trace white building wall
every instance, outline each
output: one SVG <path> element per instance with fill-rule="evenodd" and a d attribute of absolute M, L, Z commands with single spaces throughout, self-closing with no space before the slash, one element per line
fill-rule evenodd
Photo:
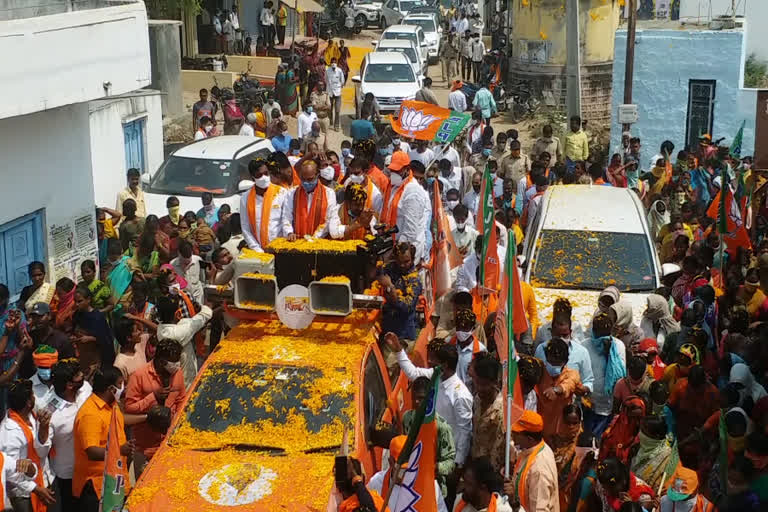
<path fill-rule="evenodd" d="M 95 237 L 95 223 L 92 182 L 88 111 L 87 104 L 76 104 L 18 117 L 0 120 L 0 152 L 3 162 L 0 168 L 0 181 L 3 199 L 0 203 L 0 225 L 39 210 L 43 210 L 43 232 L 49 234 L 55 226 L 74 225 L 74 220 L 88 214 L 93 217 L 94 241 Z M 50 237 L 46 235 L 45 250 L 49 270 L 57 267 L 59 274 L 49 271 L 48 280 L 52 282 L 63 275 L 71 275 L 69 271 L 75 267 L 78 275 L 80 260 L 93 256 L 97 249 L 95 242 L 76 245 L 71 251 L 59 251 L 62 257 L 56 257 L 54 243 Z"/>
<path fill-rule="evenodd" d="M 732 0 L 680 0 L 680 20 L 684 21 L 708 23 L 712 18 L 720 16 L 732 14 Z M 735 0 L 736 16 L 744 16 L 746 12 L 753 10 L 755 5 L 765 0 Z"/>
<path fill-rule="evenodd" d="M 161 97 L 159 93 L 151 91 L 136 91 L 137 96 L 89 102 L 89 118 L 92 176 L 95 202 L 100 206 L 115 208 L 117 193 L 126 186 L 126 164 L 123 128 L 124 123 L 140 119 L 144 119 L 144 138 L 145 172 L 154 173 L 163 161 L 163 137 Z"/>

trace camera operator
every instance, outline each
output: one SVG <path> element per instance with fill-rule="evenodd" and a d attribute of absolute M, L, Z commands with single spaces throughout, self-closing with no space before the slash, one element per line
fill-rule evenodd
<path fill-rule="evenodd" d="M 407 340 L 409 346 L 417 339 L 417 316 L 416 307 L 418 299 L 422 292 L 422 285 L 415 264 L 415 256 L 416 250 L 413 244 L 406 242 L 400 242 L 394 245 L 392 252 L 392 260 L 381 269 L 376 277 L 386 301 L 382 308 L 381 332 L 394 332 L 401 339 Z"/>
<path fill-rule="evenodd" d="M 383 499 L 375 490 L 369 491 L 366 486 L 362 473 L 360 461 L 351 457 L 346 458 L 346 475 L 336 475 L 336 486 L 343 499 L 337 508 L 338 512 L 353 512 L 359 510 L 371 510 L 380 511 L 383 504 Z"/>

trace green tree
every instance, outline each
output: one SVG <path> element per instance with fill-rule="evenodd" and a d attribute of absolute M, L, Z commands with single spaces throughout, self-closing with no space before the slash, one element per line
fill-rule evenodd
<path fill-rule="evenodd" d="M 748 56 L 745 64 L 744 87 L 749 88 L 763 88 L 768 87 L 768 64 L 764 61 L 759 60 L 756 55 L 753 53 Z"/>
<path fill-rule="evenodd" d="M 199 14 L 201 7 L 201 0 L 146 0 L 145 3 L 147 9 L 148 15 L 150 19 L 181 19 L 182 12 L 187 12 L 193 15 Z"/>

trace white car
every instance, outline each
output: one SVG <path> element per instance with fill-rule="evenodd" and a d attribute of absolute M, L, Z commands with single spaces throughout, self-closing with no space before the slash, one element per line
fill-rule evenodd
<path fill-rule="evenodd" d="M 524 247 L 524 280 L 533 285 L 541 325 L 551 319 L 553 302 L 559 297 L 568 298 L 573 308 L 573 321 L 586 328 L 591 322 L 600 292 L 611 284 L 621 291 L 621 298 L 632 305 L 634 321 L 639 324 L 642 313 L 645 309 L 647 296 L 660 286 L 660 264 L 648 226 L 642 203 L 631 189 L 589 185 L 549 186 L 532 223 Z"/>
<path fill-rule="evenodd" d="M 426 61 L 422 60 L 421 53 L 417 49 L 412 41 L 408 40 L 387 39 L 379 41 L 375 52 L 396 52 L 406 54 L 417 77 L 421 77 L 426 75 L 428 69 L 428 65 Z"/>
<path fill-rule="evenodd" d="M 360 74 L 352 77 L 352 81 L 356 84 L 355 106 L 357 111 L 367 93 L 372 93 L 376 99 L 382 114 L 398 114 L 402 101 L 414 99 L 416 92 L 421 88 L 421 81 L 415 73 L 407 56 L 399 52 L 376 52 L 368 53 L 364 58 L 360 67 Z"/>
<path fill-rule="evenodd" d="M 381 26 L 382 18 L 381 13 L 383 5 L 381 1 L 369 0 L 360 0 L 352 3 L 352 8 L 355 13 L 355 17 L 356 21 L 364 22 L 366 28 L 373 25 Z"/>
<path fill-rule="evenodd" d="M 218 206 L 225 203 L 229 204 L 233 213 L 239 211 L 240 194 L 248 189 L 253 185 L 248 169 L 249 162 L 258 157 L 266 158 L 274 151 L 269 139 L 235 135 L 225 135 L 200 140 L 179 148 L 168 157 L 154 175 L 144 174 L 142 179 L 147 211 L 154 212 L 166 212 L 166 201 L 171 196 L 179 197 L 181 214 L 187 211 L 197 212 L 202 207 L 201 196 L 202 192 L 211 192 L 214 197 L 214 203 Z"/>
<path fill-rule="evenodd" d="M 408 15 L 409 11 L 415 7 L 425 5 L 425 3 L 421 0 L 387 0 L 383 3 L 381 15 L 381 28 L 385 28 L 394 25 L 399 24 L 404 17 Z"/>
<path fill-rule="evenodd" d="M 438 62 L 438 56 L 442 31 L 442 27 L 439 26 L 434 15 L 430 13 L 413 13 L 406 16 L 400 23 L 404 25 L 412 25 L 421 27 L 423 31 L 424 37 L 427 43 L 428 57 L 429 64 L 434 64 Z"/>
<path fill-rule="evenodd" d="M 428 58 L 427 42 L 422 27 L 411 25 L 394 25 L 383 31 L 379 41 L 372 41 L 373 46 L 377 46 L 380 41 L 392 39 L 399 40 L 411 40 L 421 55 L 422 61 L 427 62 Z"/>

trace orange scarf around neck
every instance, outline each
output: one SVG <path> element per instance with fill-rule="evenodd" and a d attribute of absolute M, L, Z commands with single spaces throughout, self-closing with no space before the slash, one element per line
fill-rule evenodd
<path fill-rule="evenodd" d="M 411 173 L 408 178 L 404 180 L 400 187 L 395 190 L 391 189 L 384 202 L 382 209 L 381 221 L 388 226 L 392 226 L 396 225 L 399 202 L 407 185 L 413 180 L 413 176 Z"/>
<path fill-rule="evenodd" d="M 529 504 L 527 500 L 527 477 L 536 456 L 544 449 L 545 445 L 543 440 L 531 449 L 529 455 L 526 457 L 519 457 L 515 465 L 515 493 L 517 497 L 517 500 L 524 509 L 528 510 Z"/>
<path fill-rule="evenodd" d="M 497 508 L 497 504 L 498 496 L 497 494 L 493 493 L 490 500 L 489 504 L 487 508 L 487 512 L 496 512 Z M 462 498 L 456 505 L 453 510 L 453 512 L 462 512 L 467 505 L 462 496 Z"/>
<path fill-rule="evenodd" d="M 34 444 L 34 435 L 30 426 L 16 411 L 10 410 L 8 414 L 8 418 L 16 422 L 21 428 L 24 434 L 27 444 L 27 458 L 33 462 L 37 468 L 37 473 L 34 480 L 37 485 L 41 487 L 45 487 L 43 476 L 43 465 L 40 458 L 35 449 Z M 35 494 L 31 492 L 30 496 L 32 507 L 35 512 L 46 512 L 47 506 Z"/>
<path fill-rule="evenodd" d="M 473 344 L 472 353 L 476 354 L 481 351 L 480 347 L 480 343 L 477 337 L 478 336 L 473 335 L 472 338 L 472 346 Z M 458 340 L 456 335 L 455 335 L 450 339 L 450 344 L 455 345 L 455 346 L 459 347 Z"/>
<path fill-rule="evenodd" d="M 308 195 L 302 186 L 298 187 L 294 195 L 294 231 L 297 236 L 302 237 L 306 235 L 312 236 L 325 221 L 327 205 L 327 198 L 324 185 L 318 183 L 312 195 L 312 202 L 310 206 L 309 213 L 307 213 Z"/>
<path fill-rule="evenodd" d="M 280 189 L 277 185 L 270 184 L 267 188 L 263 196 L 262 208 L 260 220 L 259 230 L 256 229 L 255 215 L 256 207 L 256 191 L 254 186 L 249 193 L 247 204 L 247 212 L 250 223 L 252 233 L 258 240 L 262 248 L 266 247 L 269 242 L 269 222 L 271 211 L 273 201 Z"/>
<path fill-rule="evenodd" d="M 345 202 L 340 211 L 340 219 L 341 223 L 347 227 L 344 238 L 350 240 L 348 239 L 357 240 L 363 240 L 366 234 L 368 234 L 368 230 L 367 226 L 362 226 L 354 230 L 349 231 L 349 227 L 353 221 L 348 211 L 348 206 Z"/>

